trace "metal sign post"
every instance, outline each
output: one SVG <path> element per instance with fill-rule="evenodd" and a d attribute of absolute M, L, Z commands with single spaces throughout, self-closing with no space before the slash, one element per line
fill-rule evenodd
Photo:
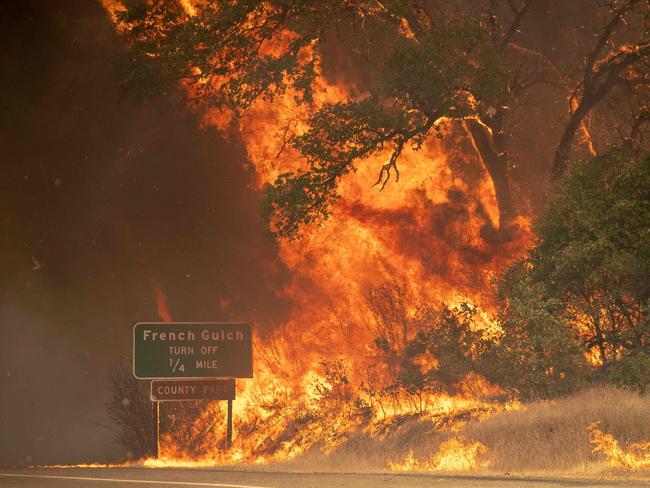
<path fill-rule="evenodd" d="M 153 454 L 157 458 L 160 453 L 159 435 L 160 431 L 160 403 L 166 401 L 227 400 L 226 450 L 232 448 L 233 428 L 233 403 L 236 387 L 235 378 L 249 378 L 253 377 L 252 354 L 252 326 L 247 323 L 206 323 L 177 322 L 173 323 L 137 323 L 133 328 L 133 375 L 139 379 L 151 379 L 151 399 L 154 403 L 153 414 L 154 441 Z"/>
<path fill-rule="evenodd" d="M 160 453 L 160 444 L 159 440 L 160 428 L 160 402 L 154 400 L 152 409 L 153 427 L 153 444 L 152 449 L 154 458 L 158 458 Z"/>
<path fill-rule="evenodd" d="M 229 450 L 232 446 L 232 436 L 233 432 L 232 425 L 232 400 L 229 399 L 227 409 L 227 427 L 226 446 L 226 450 Z"/>

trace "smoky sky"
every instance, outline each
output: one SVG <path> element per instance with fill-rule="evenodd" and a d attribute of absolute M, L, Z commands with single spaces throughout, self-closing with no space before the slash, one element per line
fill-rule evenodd
<path fill-rule="evenodd" d="M 0 152 L 0 216 L 2 222 L 0 292 L 0 465 L 62 463 L 123 458 L 124 453 L 113 441 L 105 410 L 108 369 L 130 354 L 132 323 L 158 319 L 152 283 L 158 283 L 168 299 L 171 316 L 178 320 L 252 320 L 267 324 L 282 320 L 290 305 L 275 296 L 288 276 L 277 260 L 277 245 L 267 236 L 259 215 L 252 174 L 241 145 L 223 140 L 214 130 L 201 130 L 196 116 L 184 109 L 179 92 L 149 101 L 136 100 L 121 90 L 119 65 L 126 53 L 100 3 L 90 0 L 22 1 L 1 3 Z"/>

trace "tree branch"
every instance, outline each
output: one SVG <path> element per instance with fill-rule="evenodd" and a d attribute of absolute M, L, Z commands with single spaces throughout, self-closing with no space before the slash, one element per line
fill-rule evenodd
<path fill-rule="evenodd" d="M 378 179 L 372 187 L 378 186 L 381 182 L 380 192 L 384 189 L 390 177 L 390 172 L 392 168 L 396 172 L 396 177 L 395 181 L 399 182 L 399 171 L 396 164 L 398 158 L 402 151 L 404 142 L 399 140 L 390 158 L 389 162 L 385 164 L 381 167 Z"/>
<path fill-rule="evenodd" d="M 628 0 L 619 8 L 615 10 L 612 19 L 610 20 L 601 34 L 595 46 L 587 57 L 584 73 L 585 85 L 593 73 L 593 69 L 597 58 L 598 57 L 618 26 L 623 20 L 628 11 L 632 9 L 637 4 L 642 0 Z"/>
<path fill-rule="evenodd" d="M 520 10 L 515 10 L 515 16 L 513 22 L 504 36 L 501 42 L 502 46 L 507 45 L 511 40 L 514 35 L 518 30 L 526 13 L 532 4 L 534 0 L 526 0 Z M 511 3 L 511 9 L 513 6 Z"/>

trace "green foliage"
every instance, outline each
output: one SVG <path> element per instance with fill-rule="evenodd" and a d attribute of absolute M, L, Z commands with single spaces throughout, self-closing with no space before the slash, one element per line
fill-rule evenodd
<path fill-rule="evenodd" d="M 271 99 L 291 85 L 309 101 L 311 94 L 315 59 L 305 55 L 305 48 L 317 42 L 321 33 L 323 13 L 309 8 L 306 3 L 288 0 L 268 2 L 257 0 L 239 0 L 201 3 L 195 16 L 188 16 L 177 2 L 158 0 L 152 2 L 132 1 L 127 4 L 127 11 L 119 13 L 120 26 L 130 42 L 131 59 L 125 74 L 125 83 L 128 88 L 146 96 L 165 91 L 180 79 L 192 87 L 195 98 L 211 105 L 236 111 L 247 108 L 260 97 Z M 279 41 L 281 30 L 291 28 L 296 35 L 283 40 L 281 49 L 264 51 L 264 46 Z"/>
<path fill-rule="evenodd" d="M 502 97 L 510 75 L 510 67 L 503 50 L 491 42 L 488 29 L 478 20 L 467 20 L 460 23 L 439 26 L 417 42 L 405 39 L 398 40 L 395 49 L 386 64 L 381 88 L 387 97 L 397 99 L 406 111 L 417 110 L 423 115 L 461 117 L 475 113 L 477 103 L 495 103 L 496 99 Z"/>
<path fill-rule="evenodd" d="M 330 205 L 337 199 L 338 179 L 353 169 L 352 164 L 355 160 L 361 159 L 382 148 L 384 143 L 395 136 L 395 132 L 400 125 L 399 114 L 391 114 L 381 108 L 378 102 L 372 98 L 359 102 L 349 102 L 325 105 L 310 118 L 309 123 L 310 129 L 306 133 L 292 139 L 292 144 L 305 158 L 309 165 L 309 170 L 296 173 L 286 173 L 279 175 L 274 184 L 265 187 L 262 205 L 262 215 L 269 221 L 273 218 L 275 233 L 281 237 L 296 237 L 300 226 L 325 219 L 329 216 Z"/>
<path fill-rule="evenodd" d="M 582 350 L 598 357 L 602 363 L 601 374 L 620 384 L 642 388 L 648 384 L 648 349 L 650 342 L 648 307 L 650 300 L 650 158 L 634 158 L 623 152 L 613 150 L 605 156 L 576 164 L 572 174 L 564 180 L 549 202 L 548 209 L 538 222 L 536 228 L 539 239 L 527 260 L 512 267 L 501 282 L 501 296 L 506 306 L 501 310 L 504 323 L 515 330 L 526 326 L 532 317 L 555 335 L 568 326 L 579 339 Z M 556 352 L 562 341 L 552 340 Z"/>
<path fill-rule="evenodd" d="M 336 175 L 323 172 L 318 173 L 314 172 L 305 172 L 297 174 L 285 173 L 278 176 L 274 185 L 266 184 L 263 190 L 265 196 L 261 202 L 261 215 L 268 221 L 275 217 L 273 234 L 280 237 L 296 237 L 300 225 L 307 224 L 329 217 L 329 205 L 337 199 L 336 188 Z"/>
<path fill-rule="evenodd" d="M 644 349 L 634 349 L 626 351 L 623 354 L 611 367 L 609 373 L 610 378 L 615 383 L 622 386 L 640 390 L 642 392 L 647 392 L 650 385 L 650 353 L 647 347 Z"/>
<path fill-rule="evenodd" d="M 575 332 L 568 323 L 561 303 L 548 296 L 543 283 L 532 282 L 528 263 L 520 261 L 509 267 L 500 280 L 498 294 L 499 307 L 498 322 L 503 332 L 497 341 L 491 344 L 483 360 L 483 373 L 491 381 L 516 392 L 520 398 L 548 398 L 567 393 L 579 386 L 584 378 L 586 363 Z"/>
<path fill-rule="evenodd" d="M 627 158 L 624 153 L 613 151 L 607 156 L 576 164 L 571 176 L 564 181 L 556 195 L 552 199 L 547 211 L 537 224 L 537 232 L 541 238 L 532 257 L 537 279 L 543 279 L 555 284 L 558 293 L 568 292 L 574 295 L 587 295 L 595 289 L 606 288 L 620 298 L 629 293 L 642 301 L 650 295 L 650 284 L 647 279 L 649 269 L 650 240 L 650 161 L 647 157 L 641 160 Z"/>
<path fill-rule="evenodd" d="M 427 381 L 432 382 L 441 389 L 450 393 L 455 392 L 462 379 L 470 372 L 478 370 L 478 360 L 484 351 L 486 343 L 482 332 L 476 329 L 475 317 L 476 309 L 466 304 L 462 304 L 454 309 L 444 308 L 439 312 L 430 309 L 423 311 L 417 320 L 421 325 L 418 332 L 407 348 L 407 359 L 412 359 L 426 353 L 436 360 L 436 365 L 424 373 Z"/>

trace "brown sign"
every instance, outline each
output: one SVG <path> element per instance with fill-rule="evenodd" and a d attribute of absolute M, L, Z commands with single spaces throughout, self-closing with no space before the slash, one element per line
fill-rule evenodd
<path fill-rule="evenodd" d="M 151 401 L 172 401 L 195 400 L 235 400 L 235 379 L 230 379 L 181 380 L 153 380 L 151 383 Z"/>

